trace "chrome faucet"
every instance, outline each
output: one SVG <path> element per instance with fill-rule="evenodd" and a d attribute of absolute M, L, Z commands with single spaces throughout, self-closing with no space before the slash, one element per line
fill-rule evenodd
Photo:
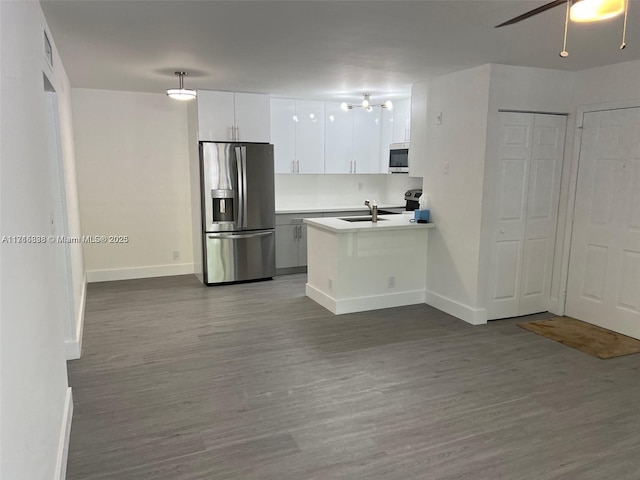
<path fill-rule="evenodd" d="M 365 200 L 364 204 L 368 207 L 372 217 L 372 223 L 377 223 L 378 219 L 377 217 L 378 215 L 378 208 L 377 204 L 375 200 L 371 203 L 369 200 Z"/>

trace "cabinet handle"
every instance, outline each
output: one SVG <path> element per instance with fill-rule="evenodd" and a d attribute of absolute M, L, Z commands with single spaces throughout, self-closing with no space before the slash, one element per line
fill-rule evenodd
<path fill-rule="evenodd" d="M 296 168 L 296 173 L 300 173 L 300 162 L 299 159 L 296 163 L 297 167 Z"/>
<path fill-rule="evenodd" d="M 353 172 L 354 174 L 357 173 L 357 161 L 354 160 L 353 163 Z"/>
<path fill-rule="evenodd" d="M 301 240 L 302 238 L 302 225 L 299 225 L 298 228 L 298 239 Z"/>
<path fill-rule="evenodd" d="M 295 173 L 295 160 L 292 160 L 291 165 L 291 173 Z"/>
<path fill-rule="evenodd" d="M 350 174 L 353 173 L 353 161 L 350 161 L 350 172 L 349 172 Z"/>
<path fill-rule="evenodd" d="M 293 232 L 294 236 L 294 240 L 297 240 L 298 239 L 297 234 L 297 230 L 298 232 L 297 226 L 294 226 L 294 230 Z"/>

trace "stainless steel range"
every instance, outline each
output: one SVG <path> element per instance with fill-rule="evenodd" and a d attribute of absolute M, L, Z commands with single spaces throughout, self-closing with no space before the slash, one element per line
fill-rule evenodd
<path fill-rule="evenodd" d="M 192 195 L 196 196 L 192 204 L 198 211 L 194 215 L 194 260 L 196 275 L 203 283 L 210 285 L 271 278 L 275 275 L 275 212 L 273 146 L 269 144 L 200 142 L 200 159 L 198 171 L 192 169 Z"/>

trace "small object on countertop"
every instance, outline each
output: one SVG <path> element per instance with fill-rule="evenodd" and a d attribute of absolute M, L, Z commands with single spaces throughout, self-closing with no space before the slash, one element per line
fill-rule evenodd
<path fill-rule="evenodd" d="M 418 218 L 417 223 L 429 223 L 428 220 L 419 219 Z"/>
<path fill-rule="evenodd" d="M 429 210 L 425 210 L 417 209 L 419 210 L 414 210 L 414 219 L 417 221 L 423 220 L 426 222 L 424 223 L 429 222 L 430 218 L 430 212 Z"/>

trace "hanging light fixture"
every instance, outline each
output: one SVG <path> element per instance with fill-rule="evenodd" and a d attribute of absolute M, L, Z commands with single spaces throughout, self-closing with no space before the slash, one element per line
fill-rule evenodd
<path fill-rule="evenodd" d="M 576 22 L 591 22 L 605 20 L 614 17 L 623 13 L 625 9 L 625 0 L 571 0 L 570 19 Z"/>
<path fill-rule="evenodd" d="M 624 13 L 622 36 L 622 40 L 619 49 L 622 50 L 626 47 L 626 34 L 629 4 L 629 0 L 568 0 L 567 3 L 564 31 L 563 48 L 559 55 L 564 58 L 569 56 L 567 49 L 567 40 L 569 20 L 577 22 L 594 22 L 609 19 Z"/>
<path fill-rule="evenodd" d="M 370 93 L 364 93 L 362 102 L 359 104 L 351 104 L 344 102 L 341 105 L 341 109 L 345 111 L 350 110 L 354 108 L 364 108 L 367 112 L 371 112 L 374 106 L 375 107 L 385 108 L 392 111 L 393 107 L 393 103 L 389 100 L 383 103 L 379 104 L 372 104 L 370 98 Z"/>
<path fill-rule="evenodd" d="M 167 89 L 166 93 L 170 98 L 178 100 L 190 100 L 196 98 L 197 94 L 196 90 L 188 89 L 184 89 L 184 76 L 188 75 L 188 72 L 178 71 L 174 73 L 179 77 L 179 88 Z"/>

